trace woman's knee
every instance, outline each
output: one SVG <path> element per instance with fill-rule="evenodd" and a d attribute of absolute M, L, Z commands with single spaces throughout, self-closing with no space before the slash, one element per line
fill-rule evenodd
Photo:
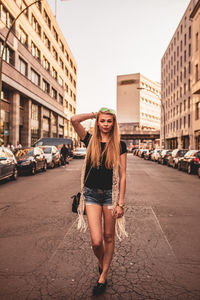
<path fill-rule="evenodd" d="M 92 244 L 93 249 L 97 249 L 101 248 L 103 244 L 102 241 L 103 240 L 94 240 L 93 239 Z"/>
<path fill-rule="evenodd" d="M 113 243 L 114 241 L 114 234 L 108 234 L 104 233 L 104 239 L 105 243 Z"/>

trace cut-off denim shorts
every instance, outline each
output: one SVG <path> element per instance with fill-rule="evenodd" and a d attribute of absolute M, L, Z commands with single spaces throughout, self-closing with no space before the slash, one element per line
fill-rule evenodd
<path fill-rule="evenodd" d="M 106 190 L 99 189 L 93 188 L 89 188 L 85 186 L 84 189 L 84 193 L 85 201 L 86 205 L 96 204 L 102 206 L 112 206 L 112 189 Z"/>

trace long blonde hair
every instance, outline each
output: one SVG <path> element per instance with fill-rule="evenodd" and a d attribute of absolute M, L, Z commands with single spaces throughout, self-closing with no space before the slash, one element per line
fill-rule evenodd
<path fill-rule="evenodd" d="M 91 141 L 89 144 L 87 152 L 88 154 L 87 156 L 90 161 L 92 167 L 95 168 L 99 168 L 101 161 L 102 163 L 104 153 L 106 157 L 105 161 L 105 165 L 107 169 L 110 169 L 119 165 L 120 163 L 120 138 L 118 126 L 115 114 L 112 114 L 108 112 L 103 112 L 103 114 L 109 114 L 113 116 L 113 126 L 111 130 L 109 135 L 109 139 L 102 153 L 101 152 L 101 136 L 98 124 L 98 122 L 101 111 L 99 111 L 95 122 L 93 136 L 92 134 Z"/>

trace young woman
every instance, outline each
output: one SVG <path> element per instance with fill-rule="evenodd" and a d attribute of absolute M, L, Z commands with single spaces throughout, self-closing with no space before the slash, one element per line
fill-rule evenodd
<path fill-rule="evenodd" d="M 84 222 L 83 215 L 84 206 L 86 206 L 86 212 L 91 236 L 93 251 L 99 262 L 99 278 L 93 290 L 93 295 L 97 295 L 104 292 L 107 284 L 107 275 L 114 251 L 114 237 L 116 232 L 119 238 L 127 236 L 125 229 L 124 216 L 124 200 L 126 184 L 126 163 L 127 155 L 126 144 L 120 140 L 115 112 L 111 109 L 105 108 L 101 108 L 98 113 L 92 113 L 75 115 L 70 119 L 75 130 L 88 149 L 84 165 L 82 171 L 82 190 L 84 188 L 84 192 L 81 198 L 79 207 L 79 213 L 82 218 L 79 222 Z M 93 135 L 88 134 L 80 123 L 90 118 L 96 118 Z M 102 214 L 104 221 L 104 231 L 102 234 Z"/>

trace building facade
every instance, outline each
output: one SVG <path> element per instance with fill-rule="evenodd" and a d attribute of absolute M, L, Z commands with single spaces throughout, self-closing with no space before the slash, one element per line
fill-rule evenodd
<path fill-rule="evenodd" d="M 71 125 L 70 120 L 71 115 L 76 114 L 76 98 L 77 66 L 75 60 L 52 12 L 48 4 L 47 0 L 44 0 L 29 7 L 16 21 L 14 27 L 9 36 L 3 57 L 2 90 L 0 109 L 0 137 L 6 145 L 10 141 L 15 147 L 18 141 L 24 146 L 30 146 L 41 137 L 71 137 L 74 141 L 77 137 Z M 0 6 L 0 48 L 1 52 L 6 35 L 13 21 L 25 7 L 30 4 L 30 1 L 22 0 L 2 0 Z"/>
<path fill-rule="evenodd" d="M 193 10 L 190 16 L 192 20 L 192 46 L 193 44 L 192 51 L 192 75 L 193 73 L 192 80 L 192 90 L 193 106 L 194 114 L 192 126 L 193 130 L 194 138 L 194 143 L 195 149 L 200 149 L 200 0 L 199 0 Z"/>
<path fill-rule="evenodd" d="M 137 129 L 148 130 L 160 130 L 160 84 L 152 81 L 146 77 L 139 73 L 134 74 L 123 75 L 117 76 L 117 116 L 119 124 L 124 124 L 132 126 Z"/>
<path fill-rule="evenodd" d="M 169 44 L 161 60 L 161 94 L 162 108 L 161 131 L 161 137 L 163 142 L 165 135 L 165 148 L 175 149 L 176 148 L 191 149 L 195 148 L 194 121 L 195 117 L 194 106 L 194 99 L 192 95 L 192 87 L 194 68 L 192 58 L 193 60 L 193 54 L 194 42 L 192 37 L 193 33 L 193 23 L 190 17 L 190 15 L 194 8 L 198 0 L 191 0 Z"/>

